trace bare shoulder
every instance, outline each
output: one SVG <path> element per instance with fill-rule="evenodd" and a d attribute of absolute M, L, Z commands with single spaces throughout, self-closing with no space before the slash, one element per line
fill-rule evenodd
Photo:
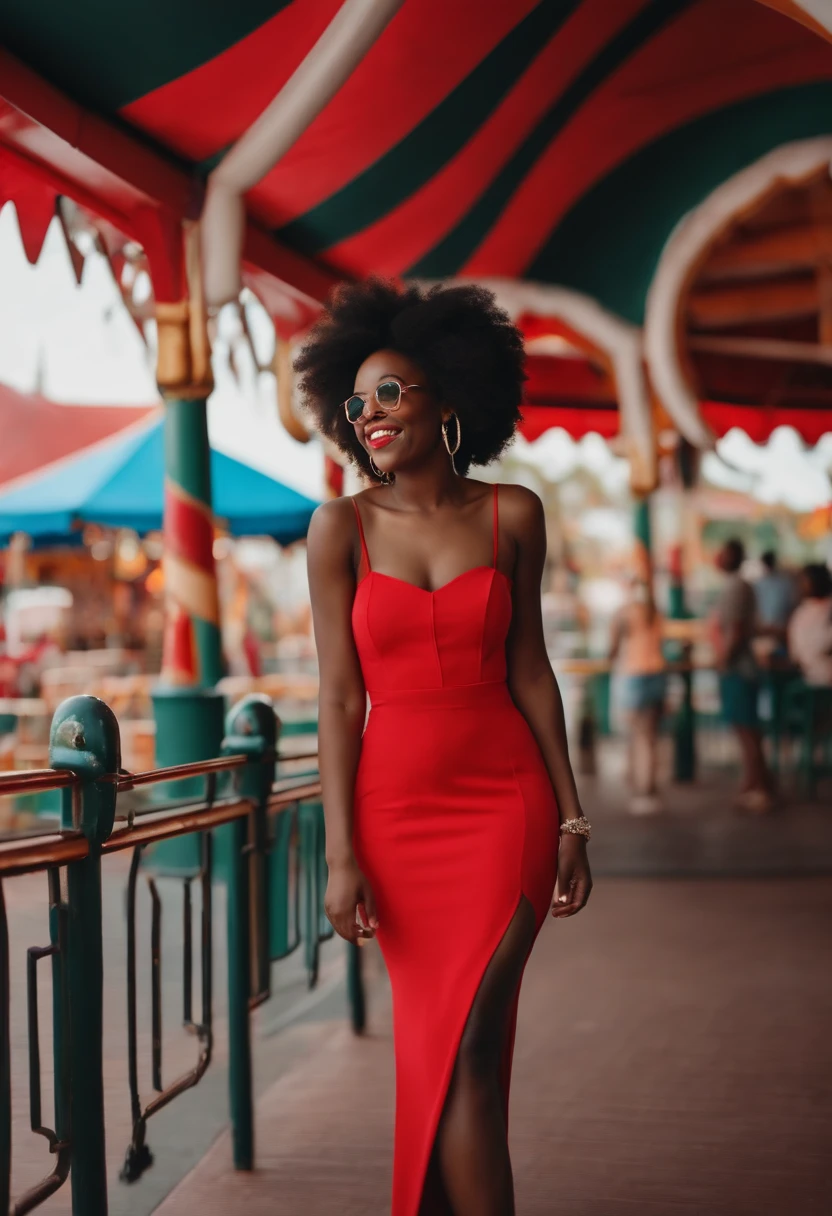
<path fill-rule="evenodd" d="M 499 485 L 499 496 L 500 518 L 514 535 L 521 538 L 531 532 L 544 527 L 544 511 L 541 499 L 535 492 L 522 485 L 508 483 Z"/>
<path fill-rule="evenodd" d="M 307 543 L 310 555 L 325 554 L 330 555 L 352 553 L 356 525 L 353 505 L 349 498 L 334 498 L 319 505 L 312 514 L 308 530 Z"/>

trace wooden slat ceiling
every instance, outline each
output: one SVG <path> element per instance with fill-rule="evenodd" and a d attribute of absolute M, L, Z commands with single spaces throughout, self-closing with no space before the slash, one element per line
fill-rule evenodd
<path fill-rule="evenodd" d="M 832 182 L 827 171 L 798 186 L 778 191 L 753 212 L 736 221 L 711 250 L 689 286 L 683 313 L 686 353 L 701 399 L 740 404 L 757 404 L 779 409 L 829 409 L 832 405 Z"/>

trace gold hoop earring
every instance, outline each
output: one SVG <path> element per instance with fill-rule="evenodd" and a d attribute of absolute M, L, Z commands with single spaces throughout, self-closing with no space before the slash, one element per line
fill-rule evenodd
<path fill-rule="evenodd" d="M 457 472 L 455 464 L 454 458 L 460 447 L 461 441 L 461 424 L 458 415 L 454 412 L 446 421 L 442 423 L 442 430 L 443 440 L 447 451 L 451 459 L 452 466 L 455 473 Z M 457 429 L 455 445 L 452 447 L 449 440 L 449 428 L 450 418 L 455 420 Z"/>
<path fill-rule="evenodd" d="M 371 469 L 375 477 L 383 484 L 388 485 L 392 483 L 395 478 L 391 474 L 382 472 L 376 465 L 371 457 L 369 457 L 369 461 Z"/>

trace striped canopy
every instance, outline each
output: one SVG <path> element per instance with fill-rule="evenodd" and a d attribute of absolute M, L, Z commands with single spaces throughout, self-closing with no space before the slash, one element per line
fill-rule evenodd
<path fill-rule="evenodd" d="M 162 528 L 165 493 L 163 418 L 156 412 L 135 426 L 18 481 L 0 493 L 0 548 L 6 545 L 15 533 L 22 532 L 34 538 L 48 537 L 54 541 L 72 537 L 82 525 L 91 523 L 113 528 L 128 528 L 144 534 Z M 271 536 L 284 546 L 306 536 L 310 518 L 317 503 L 273 478 L 214 449 L 210 452 L 214 508 L 218 523 L 234 536 Z"/>
<path fill-rule="evenodd" d="M 5 487 L 7 483 L 111 436 L 145 417 L 153 407 L 69 405 L 59 404 L 38 395 L 21 393 L 0 382 L 0 487 Z"/>
<path fill-rule="evenodd" d="M 769 5 L 752 0 L 407 0 L 347 82 L 246 201 L 258 240 L 247 242 L 247 260 L 284 286 L 319 301 L 335 280 L 377 273 L 440 279 L 458 275 L 533 280 L 583 293 L 629 324 L 643 324 L 647 293 L 663 248 L 679 219 L 725 180 L 783 143 L 828 134 L 832 109 L 832 46 L 800 20 L 801 5 L 785 0 Z M 148 0 L 139 7 L 92 0 L 6 0 L 0 11 L 0 40 L 9 53 L 92 116 L 102 116 L 162 155 L 139 186 L 170 208 L 198 207 L 199 185 L 287 81 L 339 8 L 340 0 Z M 51 172 L 56 191 L 72 192 L 72 166 L 51 164 L 43 142 L 9 118 L 0 100 L 0 144 L 15 157 L 0 167 L 0 189 L 20 201 L 27 249 L 36 250 L 52 210 L 40 201 Z M 105 198 L 113 222 L 121 205 L 135 218 L 146 205 L 87 173 L 87 193 Z M 25 113 L 26 89 L 0 70 L 0 91 Z M 76 144 L 92 156 L 104 136 L 79 122 Z M 180 176 L 152 179 L 160 163 Z M 34 164 L 37 186 L 19 179 Z"/>

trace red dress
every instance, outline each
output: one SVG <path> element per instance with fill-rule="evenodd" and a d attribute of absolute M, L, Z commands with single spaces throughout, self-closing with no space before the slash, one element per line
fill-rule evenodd
<path fill-rule="evenodd" d="M 375 894 L 379 922 L 378 939 L 391 980 L 396 1060 L 396 1121 L 392 1216 L 417 1216 L 428 1164 L 463 1030 L 481 979 L 524 894 L 532 902 L 539 931 L 550 906 L 556 878 L 558 814 L 550 779 L 529 725 L 513 703 L 507 687 L 505 645 L 512 614 L 511 581 L 497 569 L 498 497 L 494 486 L 494 565 L 474 567 L 433 592 L 371 569 L 359 509 L 354 499 L 366 575 L 357 586 L 352 614 L 353 631 L 371 705 L 356 780 L 354 808 L 354 845 L 357 859 Z M 516 1014 L 516 1001 L 504 1053 L 504 1089 L 507 1101 Z"/>

